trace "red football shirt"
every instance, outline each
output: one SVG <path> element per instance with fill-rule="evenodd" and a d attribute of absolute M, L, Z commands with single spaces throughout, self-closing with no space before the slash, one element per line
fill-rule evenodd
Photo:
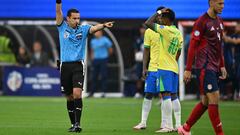
<path fill-rule="evenodd" d="M 211 70 L 217 72 L 219 71 L 219 68 L 224 66 L 223 55 L 222 51 L 223 35 L 223 28 L 224 30 L 223 22 L 219 16 L 215 19 L 212 18 L 206 13 L 200 17 L 195 23 L 193 29 L 191 37 L 190 46 L 189 46 L 187 62 L 186 70 L 190 71 L 191 70 L 193 61 L 195 60 L 196 69 L 200 69 L 205 68 L 203 69 Z"/>

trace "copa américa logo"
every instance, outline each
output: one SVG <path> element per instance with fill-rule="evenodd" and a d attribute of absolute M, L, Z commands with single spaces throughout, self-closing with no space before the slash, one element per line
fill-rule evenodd
<path fill-rule="evenodd" d="M 15 92 L 21 87 L 23 80 L 23 78 L 21 73 L 16 71 L 11 71 L 13 72 L 10 72 L 7 78 L 7 85 L 10 90 L 14 92 Z"/>

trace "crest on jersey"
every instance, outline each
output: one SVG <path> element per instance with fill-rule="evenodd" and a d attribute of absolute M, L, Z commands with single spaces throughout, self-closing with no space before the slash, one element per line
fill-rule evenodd
<path fill-rule="evenodd" d="M 162 25 L 160 25 L 160 28 L 163 29 L 165 27 Z"/>
<path fill-rule="evenodd" d="M 64 37 L 65 39 L 69 37 L 70 33 L 67 31 L 64 32 Z"/>
<path fill-rule="evenodd" d="M 194 36 L 199 36 L 200 34 L 201 33 L 197 30 L 194 31 Z"/>

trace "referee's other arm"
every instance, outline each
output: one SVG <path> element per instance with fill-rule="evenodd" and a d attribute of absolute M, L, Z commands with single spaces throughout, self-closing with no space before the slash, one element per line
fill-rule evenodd
<path fill-rule="evenodd" d="M 62 3 L 61 0 L 56 0 L 56 24 L 59 25 L 62 23 L 63 19 L 62 7 Z"/>

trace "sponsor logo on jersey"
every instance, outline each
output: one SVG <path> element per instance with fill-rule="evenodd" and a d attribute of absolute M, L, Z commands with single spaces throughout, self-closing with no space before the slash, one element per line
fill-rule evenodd
<path fill-rule="evenodd" d="M 76 36 L 76 39 L 80 40 L 82 37 L 82 33 L 78 33 Z"/>
<path fill-rule="evenodd" d="M 212 26 L 210 30 L 210 31 L 214 31 L 216 29 Z"/>

